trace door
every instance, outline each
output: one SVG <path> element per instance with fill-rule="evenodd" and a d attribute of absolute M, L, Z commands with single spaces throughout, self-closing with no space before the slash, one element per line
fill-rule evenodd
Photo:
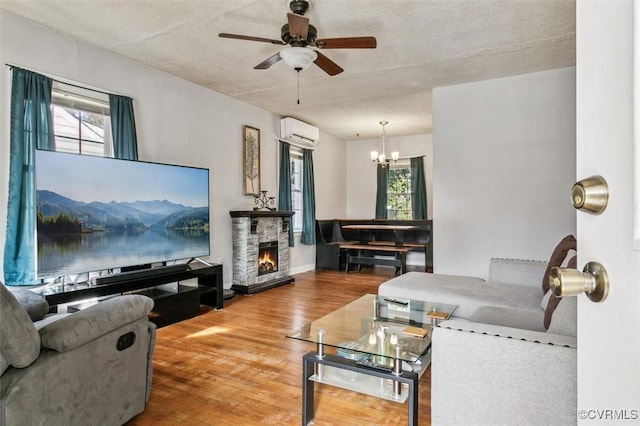
<path fill-rule="evenodd" d="M 576 5 L 577 33 L 577 76 L 577 180 L 594 175 L 601 175 L 607 180 L 610 193 L 608 206 L 600 216 L 577 212 L 578 265 L 579 270 L 589 261 L 597 261 L 605 265 L 610 279 L 609 297 L 602 303 L 592 303 L 582 295 L 578 296 L 578 424 L 640 424 L 640 250 L 633 248 L 633 192 L 640 183 L 634 182 L 633 145 L 633 30 L 634 0 L 578 0 Z M 635 79 L 640 85 L 640 75 Z M 640 52 L 640 44 L 635 50 Z"/>

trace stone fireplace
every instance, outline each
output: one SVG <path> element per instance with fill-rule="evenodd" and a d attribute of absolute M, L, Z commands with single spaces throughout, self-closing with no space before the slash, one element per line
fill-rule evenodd
<path fill-rule="evenodd" d="M 232 223 L 233 255 L 233 282 L 232 289 L 242 294 L 251 294 L 295 281 L 293 277 L 288 275 L 289 263 L 288 229 L 293 212 L 285 211 L 231 211 Z"/>

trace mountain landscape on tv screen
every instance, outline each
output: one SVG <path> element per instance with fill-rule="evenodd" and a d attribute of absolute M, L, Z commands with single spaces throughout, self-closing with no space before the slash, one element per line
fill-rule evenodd
<path fill-rule="evenodd" d="M 36 200 L 38 233 L 51 234 L 65 234 L 78 232 L 121 231 L 140 231 L 146 229 L 188 229 L 209 231 L 209 214 L 208 207 L 194 207 L 173 203 L 167 200 L 124 202 L 113 201 L 106 203 L 96 201 L 88 203 L 76 201 L 51 191 L 45 190 L 36 190 Z"/>

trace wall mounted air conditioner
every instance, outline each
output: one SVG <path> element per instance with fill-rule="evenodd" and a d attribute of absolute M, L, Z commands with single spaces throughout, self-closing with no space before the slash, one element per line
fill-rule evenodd
<path fill-rule="evenodd" d="M 319 129 L 311 125 L 296 119 L 290 117 L 281 118 L 281 130 L 280 135 L 281 139 L 287 142 L 304 147 L 314 147 L 318 145 L 319 141 Z"/>

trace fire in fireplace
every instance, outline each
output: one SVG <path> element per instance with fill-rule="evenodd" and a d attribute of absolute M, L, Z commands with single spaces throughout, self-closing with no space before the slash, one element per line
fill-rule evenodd
<path fill-rule="evenodd" d="M 278 241 L 267 242 L 259 243 L 258 264 L 258 276 L 279 271 L 278 270 Z"/>

